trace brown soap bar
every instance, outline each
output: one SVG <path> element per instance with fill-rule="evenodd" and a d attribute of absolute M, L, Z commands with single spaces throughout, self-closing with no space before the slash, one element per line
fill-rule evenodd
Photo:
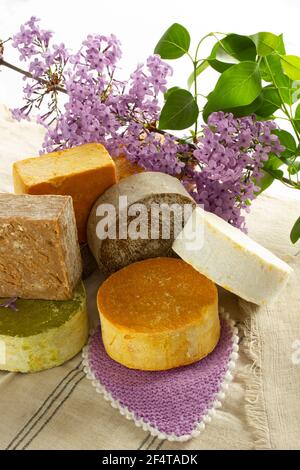
<path fill-rule="evenodd" d="M 177 178 L 158 172 L 142 172 L 123 179 L 117 184 L 112 186 L 101 195 L 94 205 L 89 217 L 87 234 L 89 247 L 103 272 L 110 274 L 134 262 L 150 258 L 173 256 L 172 247 L 174 239 L 184 226 L 184 220 L 182 216 L 183 207 L 187 206 L 192 209 L 196 204 L 184 187 Z M 122 226 L 123 214 L 128 214 L 134 206 L 138 207 L 140 203 L 145 210 L 146 237 L 134 238 L 127 229 L 131 225 L 134 218 L 129 215 L 125 223 L 125 237 L 120 235 L 120 226 Z M 169 234 L 164 238 L 162 231 L 163 226 L 167 221 L 163 219 L 163 212 L 152 215 L 152 208 L 157 205 L 161 206 L 176 207 L 177 209 L 170 219 Z M 108 229 L 116 226 L 116 237 L 98 237 L 97 226 L 104 218 Z M 107 204 L 115 208 L 115 212 L 103 217 L 98 214 L 98 209 Z M 156 226 L 158 230 L 152 232 L 151 224 Z"/>
<path fill-rule="evenodd" d="M 44 196 L 0 194 L 0 298 L 15 296 L 28 299 L 65 300 L 71 299 L 75 288 L 81 276 L 82 269 L 80 251 L 77 236 L 75 217 L 71 196 Z"/>

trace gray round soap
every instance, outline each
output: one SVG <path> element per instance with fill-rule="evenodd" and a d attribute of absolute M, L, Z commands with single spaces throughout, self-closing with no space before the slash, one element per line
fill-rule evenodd
<path fill-rule="evenodd" d="M 126 178 L 109 188 L 95 203 L 89 217 L 87 236 L 89 246 L 101 269 L 107 274 L 114 272 L 134 262 L 150 258 L 168 256 L 173 256 L 172 246 L 174 239 L 180 232 L 184 225 L 184 206 L 188 206 L 191 214 L 195 202 L 178 179 L 167 174 L 156 172 L 143 172 Z M 141 230 L 141 235 L 137 237 L 128 230 L 137 220 L 138 213 L 134 214 L 135 210 L 140 204 L 144 207 L 143 211 L 139 218 L 143 223 L 144 228 L 147 223 L 146 232 Z M 170 211 L 169 227 L 165 215 L 169 212 L 157 211 L 154 207 L 163 206 L 175 209 Z M 105 226 L 108 236 L 99 236 L 99 223 Z M 98 210 L 109 206 L 115 209 L 115 213 L 111 211 Z"/>

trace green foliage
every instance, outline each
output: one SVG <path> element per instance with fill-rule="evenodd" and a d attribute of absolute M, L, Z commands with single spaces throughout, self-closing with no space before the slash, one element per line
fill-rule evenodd
<path fill-rule="evenodd" d="M 294 138 L 288 131 L 284 130 L 277 129 L 272 132 L 275 134 L 279 137 L 280 142 L 285 148 L 285 150 L 281 153 L 282 157 L 288 157 L 293 156 L 296 154 L 297 146 Z"/>
<path fill-rule="evenodd" d="M 281 107 L 281 100 L 277 88 L 273 85 L 268 85 L 262 89 L 261 96 L 261 105 L 256 108 L 255 112 L 259 116 L 263 118 L 267 118 L 270 116 Z"/>
<path fill-rule="evenodd" d="M 183 130 L 189 127 L 194 124 L 198 117 L 199 111 L 198 106 L 195 100 L 193 95 L 188 91 L 183 89 L 175 89 L 168 95 L 164 106 L 161 112 L 159 123 L 159 129 Z"/>
<path fill-rule="evenodd" d="M 248 37 L 236 34 L 230 34 L 220 41 L 220 54 L 225 56 L 228 55 L 235 58 L 238 61 L 255 61 L 256 57 L 256 47 L 254 41 Z"/>
<path fill-rule="evenodd" d="M 281 61 L 283 69 L 286 75 L 292 80 L 300 80 L 300 57 L 292 55 L 285 55 L 281 57 Z"/>
<path fill-rule="evenodd" d="M 221 73 L 228 69 L 235 63 L 242 61 L 255 61 L 256 57 L 256 47 L 253 41 L 248 37 L 235 34 L 230 34 L 215 44 L 208 59 L 209 65 L 219 72 Z"/>
<path fill-rule="evenodd" d="M 295 111 L 294 119 L 294 123 L 298 131 L 300 132 L 300 105 L 299 103 Z"/>
<path fill-rule="evenodd" d="M 186 28 L 181 25 L 175 22 L 164 34 L 159 41 L 156 46 L 154 52 L 159 55 L 164 59 L 176 59 L 181 57 L 188 52 L 190 45 L 190 37 L 189 33 Z"/>
<path fill-rule="evenodd" d="M 215 111 L 224 110 L 232 110 L 235 108 L 239 108 L 250 105 L 260 95 L 262 87 L 259 72 L 259 68 L 256 62 L 245 61 L 232 66 L 221 75 L 212 93 L 208 97 L 207 103 L 204 109 L 203 116 L 206 121 L 208 115 Z M 251 113 L 250 109 L 246 114 Z"/>
<path fill-rule="evenodd" d="M 257 193 L 260 194 L 264 191 L 269 187 L 270 187 L 272 183 L 273 183 L 275 178 L 271 175 L 269 173 L 265 173 L 259 181 L 258 184 L 259 188 L 260 186 L 260 191 Z"/>
<path fill-rule="evenodd" d="M 165 101 L 166 101 L 172 92 L 182 89 L 181 88 L 177 86 L 173 86 L 175 87 L 172 87 L 166 91 L 166 94 L 165 92 L 164 97 Z"/>
<path fill-rule="evenodd" d="M 255 113 L 258 120 L 277 119 L 276 112 L 284 112 L 284 117 L 290 125 L 290 131 L 278 129 L 274 131 L 285 149 L 279 158 L 272 154 L 264 166 L 265 173 L 258 184 L 263 192 L 276 179 L 293 188 L 300 189 L 298 181 L 300 170 L 300 163 L 297 159 L 300 155 L 300 57 L 287 54 L 282 33 L 278 35 L 271 32 L 259 32 L 248 36 L 237 34 L 210 33 L 200 39 L 194 58 L 190 51 L 190 35 L 182 25 L 175 23 L 167 30 L 158 43 L 154 51 L 166 59 L 175 59 L 187 54 L 193 64 L 188 79 L 188 88 L 193 87 L 194 96 L 188 91 L 174 87 L 165 94 L 166 101 L 161 114 L 159 125 L 161 129 L 186 129 L 194 124 L 194 129 L 189 131 L 195 140 L 198 134 L 198 80 L 200 84 L 201 75 L 210 67 L 221 74 L 204 102 L 202 116 L 205 121 L 212 112 L 217 111 L 231 112 L 237 117 Z M 201 43 L 209 37 L 215 37 L 215 42 L 208 57 L 198 59 Z M 300 217 L 291 232 L 291 239 L 294 244 L 300 237 Z"/>
<path fill-rule="evenodd" d="M 293 95 L 293 84 L 289 77 L 285 75 L 283 70 L 280 57 L 277 55 L 270 55 L 262 59 L 260 66 L 260 70 L 262 75 L 262 79 L 273 84 L 280 94 L 280 98 L 282 102 L 289 105 L 293 104 L 292 93 Z M 263 68 L 265 71 L 265 76 L 262 72 Z"/>
<path fill-rule="evenodd" d="M 196 67 L 196 71 L 191 73 L 188 79 L 188 86 L 190 89 L 195 80 L 200 74 L 206 70 L 209 66 L 210 65 L 208 60 L 204 60 Z"/>
<path fill-rule="evenodd" d="M 267 32 L 260 32 L 255 34 L 250 36 L 250 37 L 256 45 L 258 56 L 263 57 L 273 53 L 275 51 L 280 47 L 280 37 L 275 35 L 275 34 Z"/>
<path fill-rule="evenodd" d="M 291 176 L 292 175 L 296 175 L 300 170 L 300 162 L 298 161 L 294 161 L 296 162 L 291 163 L 288 168 L 288 170 Z"/>
<path fill-rule="evenodd" d="M 300 236 L 300 216 L 295 223 L 292 229 L 290 236 L 290 238 L 293 244 L 294 244 L 299 240 Z"/>

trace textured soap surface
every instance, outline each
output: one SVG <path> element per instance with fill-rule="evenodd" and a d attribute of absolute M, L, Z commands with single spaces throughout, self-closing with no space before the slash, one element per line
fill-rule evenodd
<path fill-rule="evenodd" d="M 118 182 L 122 180 L 123 179 L 135 174 L 140 173 L 144 171 L 143 168 L 136 164 L 132 163 L 128 160 L 122 155 L 118 156 L 120 157 L 113 157 L 116 167 L 117 180 Z"/>
<path fill-rule="evenodd" d="M 284 287 L 292 270 L 287 264 L 265 248 L 254 241 L 238 229 L 232 226 L 216 215 L 205 211 L 197 206 L 182 232 L 174 242 L 173 249 L 181 258 L 217 284 L 246 300 L 259 305 L 268 303 L 274 299 Z"/>
<path fill-rule="evenodd" d="M 108 189 L 96 202 L 91 212 L 88 223 L 88 241 L 90 249 L 102 270 L 107 273 L 112 273 L 133 262 L 149 258 L 161 256 L 173 256 L 171 247 L 174 240 L 174 233 L 180 233 L 184 222 L 182 207 L 186 205 L 191 208 L 195 206 L 194 201 L 177 178 L 158 172 L 143 172 L 128 177 Z M 125 238 L 119 236 L 120 221 L 125 213 L 130 214 L 130 209 L 137 204 L 141 204 L 146 208 L 148 220 L 147 228 L 148 236 L 144 238 L 133 238 L 127 228 L 135 217 L 128 216 Z M 97 232 L 97 225 L 101 219 L 97 214 L 97 209 L 103 204 L 109 204 L 115 207 L 117 218 L 113 214 L 106 217 L 108 230 L 116 223 L 116 238 L 99 239 Z M 151 216 L 151 208 L 155 205 L 165 204 L 169 207 L 176 204 L 178 212 L 171 213 L 170 224 L 170 234 L 164 238 L 162 231 L 162 213 Z M 159 234 L 156 238 L 152 236 L 150 225 L 151 221 L 156 221 L 155 225 L 159 226 Z M 127 198 L 126 203 L 122 199 L 120 208 L 120 197 Z"/>
<path fill-rule="evenodd" d="M 217 290 L 213 283 L 182 260 L 170 258 L 154 258 L 132 264 L 111 275 L 100 287 L 97 300 L 101 323 L 103 340 L 106 351 L 116 361 L 130 368 L 145 370 L 164 370 L 192 363 L 202 358 L 212 351 L 218 342 L 220 332 Z"/>
<path fill-rule="evenodd" d="M 86 306 L 86 297 L 84 285 L 80 282 L 76 288 L 72 299 L 67 301 L 28 300 L 22 299 L 17 299 L 16 304 L 18 310 L 13 312 L 10 308 L 0 307 L 0 343 L 4 352 L 0 364 L 0 370 L 5 370 L 25 372 L 31 372 L 58 366 L 78 353 L 86 342 L 88 334 L 88 322 Z M 0 299 L 1 304 L 7 299 Z"/>
<path fill-rule="evenodd" d="M 116 182 L 116 171 L 114 162 L 106 150 L 101 144 L 91 143 L 68 149 L 47 154 L 40 157 L 31 158 L 16 162 L 13 167 L 14 189 L 17 194 L 47 194 L 68 195 L 72 196 L 78 232 L 79 243 L 86 242 L 86 230 L 87 220 L 91 209 L 96 199 L 109 187 Z"/>
<path fill-rule="evenodd" d="M 43 196 L 0 194 L 0 297 L 11 297 L 15 296 L 30 299 L 65 300 L 73 298 L 73 291 L 81 276 L 82 267 L 72 200 L 70 196 Z"/>

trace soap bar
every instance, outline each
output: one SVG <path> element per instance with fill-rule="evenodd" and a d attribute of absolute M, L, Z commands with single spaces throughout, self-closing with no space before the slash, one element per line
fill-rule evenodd
<path fill-rule="evenodd" d="M 154 258 L 132 264 L 111 275 L 100 287 L 97 298 L 98 309 L 100 314 L 102 337 L 107 354 L 116 361 L 129 368 L 144 370 L 164 370 L 190 364 L 201 359 L 210 353 L 215 347 L 219 340 L 220 330 L 217 290 L 215 284 L 193 269 L 190 265 L 179 259 L 165 258 Z"/>
<path fill-rule="evenodd" d="M 86 305 L 86 296 L 84 287 L 81 280 L 76 289 L 72 300 L 64 301 L 30 300 L 17 299 L 16 303 L 17 311 L 13 311 L 8 308 L 0 307 L 0 346 L 2 353 L 0 359 L 0 370 L 19 372 L 33 372 L 51 368 L 60 365 L 74 356 L 79 352 L 87 341 L 88 333 L 88 319 Z M 4 299 L 0 299 L 0 304 L 4 303 Z"/>
<path fill-rule="evenodd" d="M 81 276 L 82 269 L 80 251 L 76 231 L 76 226 L 72 200 L 71 196 L 43 196 L 0 194 L 0 297 L 16 297 L 35 299 L 58 300 L 65 300 L 73 298 L 73 291 Z"/>
<path fill-rule="evenodd" d="M 127 177 L 135 174 L 143 172 L 144 170 L 143 168 L 136 164 L 132 163 L 128 160 L 122 155 L 118 156 L 120 157 L 113 157 L 116 167 L 117 180 L 118 182 Z"/>
<path fill-rule="evenodd" d="M 181 231 L 185 218 L 185 209 L 187 209 L 186 214 L 191 214 L 195 203 L 178 179 L 163 173 L 155 172 L 143 172 L 128 177 L 122 180 L 117 184 L 108 189 L 96 202 L 91 212 L 88 223 L 88 243 L 91 250 L 100 267 L 104 272 L 109 274 L 133 262 L 153 257 L 174 255 L 171 249 L 175 234 Z M 138 227 L 141 233 L 136 235 L 130 229 L 140 214 L 141 226 L 145 228 Z M 107 203 L 116 211 L 109 212 L 97 213 L 101 207 L 107 207 Z M 97 228 L 102 224 L 106 229 L 105 233 L 99 235 Z M 153 210 L 154 206 L 158 208 L 163 205 L 168 209 L 157 211 Z M 140 204 L 145 211 L 138 212 Z M 167 210 L 173 206 L 175 208 L 174 212 Z"/>
<path fill-rule="evenodd" d="M 197 206 L 182 232 L 174 242 L 173 249 L 180 257 L 217 284 L 246 300 L 259 305 L 266 304 L 274 299 L 285 285 L 292 270 L 288 265 L 268 250 L 254 241 L 245 234 L 216 215 L 205 211 Z"/>
<path fill-rule="evenodd" d="M 91 143 L 37 157 L 31 158 L 16 162 L 13 167 L 14 191 L 18 194 L 47 194 L 68 195 L 72 195 L 77 225 L 79 242 L 82 243 L 86 241 L 86 227 L 87 221 L 91 208 L 98 197 L 109 187 L 116 182 L 116 171 L 114 162 L 106 150 L 101 144 Z"/>

